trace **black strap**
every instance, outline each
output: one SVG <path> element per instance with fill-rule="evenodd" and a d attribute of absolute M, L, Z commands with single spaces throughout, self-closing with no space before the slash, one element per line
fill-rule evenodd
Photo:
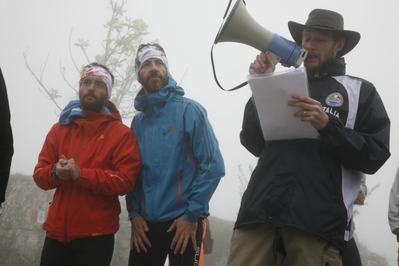
<path fill-rule="evenodd" d="M 220 88 L 225 91 L 233 91 L 243 87 L 244 86 L 248 84 L 248 82 L 246 81 L 236 86 L 235 87 L 228 90 L 224 89 L 220 84 L 218 80 L 216 75 L 214 63 L 213 58 L 213 50 L 214 44 L 212 45 L 211 54 L 211 60 L 213 72 L 214 77 L 216 82 L 219 87 Z"/>

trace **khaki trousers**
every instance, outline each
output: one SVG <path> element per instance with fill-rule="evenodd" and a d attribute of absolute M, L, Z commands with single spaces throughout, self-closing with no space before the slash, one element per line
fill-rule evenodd
<path fill-rule="evenodd" d="M 282 266 L 284 261 L 284 256 L 276 250 L 277 245 L 283 241 L 286 254 L 290 266 L 342 266 L 342 258 L 338 249 L 323 239 L 319 237 L 291 227 L 277 228 L 271 226 L 267 224 L 258 224 L 254 225 L 250 225 L 234 230 L 230 246 L 230 251 L 227 266 Z"/>

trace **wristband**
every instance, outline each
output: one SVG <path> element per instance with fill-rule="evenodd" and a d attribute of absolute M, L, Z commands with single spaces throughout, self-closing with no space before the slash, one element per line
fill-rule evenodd
<path fill-rule="evenodd" d="M 58 180 L 60 179 L 56 173 L 56 166 L 55 164 L 52 168 L 51 172 L 53 179 Z"/>

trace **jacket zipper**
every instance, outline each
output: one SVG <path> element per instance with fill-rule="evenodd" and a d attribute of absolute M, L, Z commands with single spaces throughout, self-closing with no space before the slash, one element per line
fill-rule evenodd
<path fill-rule="evenodd" d="M 182 178 L 182 171 L 180 171 L 178 179 L 178 191 L 177 200 L 177 204 L 180 205 L 181 198 L 181 194 Z"/>
<path fill-rule="evenodd" d="M 68 224 L 67 226 L 69 207 L 72 196 L 73 184 L 71 184 L 68 198 L 65 212 L 64 223 L 64 245 L 67 245 L 68 241 L 67 243 L 68 234 L 67 232 Z M 72 183 L 71 180 L 70 181 L 69 179 L 70 183 Z"/>
<path fill-rule="evenodd" d="M 70 191 L 67 203 L 65 212 L 64 225 L 64 243 L 66 246 L 67 242 L 68 235 L 67 231 L 68 225 L 67 226 L 68 219 L 68 215 L 70 203 L 72 197 L 73 189 L 73 185 L 74 185 L 72 180 L 70 180 L 71 185 L 70 187 Z M 77 150 L 74 156 L 74 160 L 76 161 L 78 155 L 83 143 L 84 139 L 84 118 L 82 118 L 82 122 L 81 126 L 82 130 L 82 136 Z"/>

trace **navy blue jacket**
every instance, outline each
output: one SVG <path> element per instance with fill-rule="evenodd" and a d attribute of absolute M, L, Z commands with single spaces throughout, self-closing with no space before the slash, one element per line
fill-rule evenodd
<path fill-rule="evenodd" d="M 389 147 L 390 122 L 382 101 L 375 88 L 371 83 L 363 79 L 345 75 L 345 63 L 343 57 L 329 61 L 320 71 L 313 73 L 308 72 L 310 96 L 320 102 L 329 118 L 327 126 L 319 131 L 319 137 L 315 139 L 302 139 L 271 141 L 264 140 L 252 98 L 249 100 L 245 108 L 242 130 L 240 134 L 241 142 L 252 154 L 260 158 L 247 187 L 243 196 L 235 228 L 258 223 L 267 223 L 276 227 L 290 226 L 321 237 L 343 250 L 345 243 L 345 230 L 352 216 L 352 208 L 360 187 L 360 173 L 373 174 L 381 167 L 390 156 Z"/>

